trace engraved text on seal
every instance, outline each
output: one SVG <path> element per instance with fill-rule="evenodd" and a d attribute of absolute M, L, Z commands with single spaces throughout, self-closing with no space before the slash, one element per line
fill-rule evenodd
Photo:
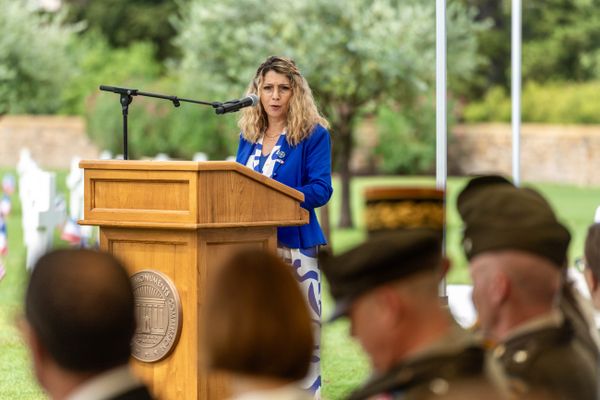
<path fill-rule="evenodd" d="M 175 286 L 167 276 L 157 271 L 143 270 L 131 276 L 131 280 L 135 297 L 135 308 L 137 327 L 132 343 L 132 355 L 137 359 L 144 362 L 156 362 L 166 357 L 173 349 L 179 337 L 181 329 L 181 303 Z"/>

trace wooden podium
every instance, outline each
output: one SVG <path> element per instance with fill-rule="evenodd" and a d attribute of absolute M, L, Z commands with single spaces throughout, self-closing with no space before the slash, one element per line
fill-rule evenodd
<path fill-rule="evenodd" d="M 124 262 L 131 274 L 144 270 L 160 271 L 174 283 L 181 302 L 182 317 L 181 334 L 171 353 L 158 362 L 148 363 L 133 360 L 134 371 L 148 384 L 155 395 L 162 399 L 222 399 L 228 395 L 227 378 L 220 376 L 206 374 L 201 365 L 202 345 L 199 341 L 205 292 L 221 260 L 233 251 L 246 246 L 256 246 L 276 251 L 277 241 L 276 226 L 308 224 L 308 212 L 299 206 L 304 199 L 302 193 L 257 173 L 235 162 L 198 162 L 118 161 L 85 160 L 79 164 L 84 170 L 84 218 L 79 224 L 100 226 L 100 247 L 116 256 Z"/>

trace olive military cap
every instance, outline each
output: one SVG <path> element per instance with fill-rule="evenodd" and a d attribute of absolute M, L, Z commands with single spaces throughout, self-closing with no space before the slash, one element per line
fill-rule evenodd
<path fill-rule="evenodd" d="M 338 256 L 321 255 L 320 266 L 330 285 L 330 291 L 336 302 L 336 306 L 330 320 L 338 318 L 347 314 L 352 303 L 362 294 L 383 284 L 404 278 L 420 271 L 432 270 L 440 266 L 442 243 L 442 230 L 416 228 L 412 229 L 381 233 L 371 238 L 362 244 Z"/>
<path fill-rule="evenodd" d="M 471 258 L 482 252 L 506 249 L 515 249 L 529 252 L 550 259 L 558 268 L 566 265 L 567 250 L 570 240 L 570 233 L 557 219 L 550 205 L 539 193 L 532 189 L 517 187 L 504 177 L 493 175 L 475 177 L 470 181 L 458 196 L 457 207 L 464 224 L 462 244 L 467 258 Z"/>

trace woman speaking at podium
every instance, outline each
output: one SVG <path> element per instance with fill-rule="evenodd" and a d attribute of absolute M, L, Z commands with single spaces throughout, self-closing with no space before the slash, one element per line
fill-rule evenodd
<path fill-rule="evenodd" d="M 310 87 L 292 59 L 272 56 L 261 64 L 247 90 L 248 94 L 256 94 L 260 100 L 257 107 L 243 108 L 238 124 L 241 132 L 236 161 L 254 170 L 303 193 L 305 198 L 301 206 L 309 211 L 309 223 L 303 226 L 278 228 L 278 251 L 280 256 L 291 265 L 306 297 L 312 316 L 316 341 L 311 368 L 303 386 L 313 392 L 316 398 L 320 398 L 320 321 L 321 311 L 320 274 L 317 262 L 318 247 L 327 243 L 313 209 L 325 205 L 329 200 L 333 191 L 331 184 L 331 147 L 328 123 L 320 114 L 314 101 Z"/>

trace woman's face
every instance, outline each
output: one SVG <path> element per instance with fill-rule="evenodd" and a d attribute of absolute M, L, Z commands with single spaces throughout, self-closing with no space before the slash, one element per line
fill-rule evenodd
<path fill-rule="evenodd" d="M 292 88 L 289 78 L 285 75 L 271 70 L 266 73 L 263 79 L 260 95 L 261 104 L 268 117 L 269 121 L 274 121 L 284 119 L 286 119 L 290 100 L 292 96 Z"/>

